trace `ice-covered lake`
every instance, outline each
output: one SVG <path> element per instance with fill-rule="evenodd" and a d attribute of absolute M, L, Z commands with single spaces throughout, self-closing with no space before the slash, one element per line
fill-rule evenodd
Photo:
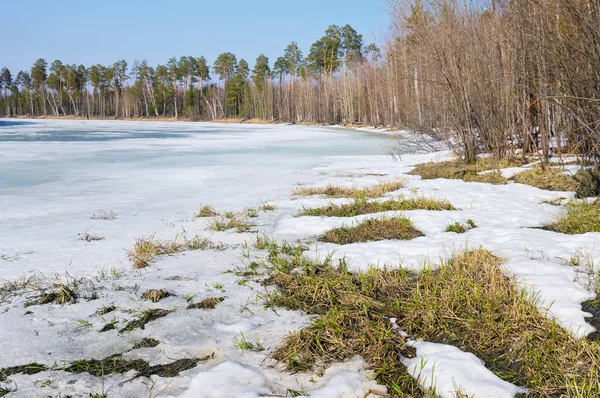
<path fill-rule="evenodd" d="M 203 204 L 210 204 L 224 210 L 237 210 L 246 206 L 255 206 L 266 200 L 278 200 L 278 194 L 287 195 L 296 183 L 310 182 L 302 172 L 314 168 L 331 156 L 384 154 L 387 138 L 369 133 L 343 129 L 277 125 L 248 125 L 232 124 L 152 122 L 27 120 L 2 120 L 0 124 L 0 209 L 0 279 L 10 279 L 35 270 L 51 275 L 60 271 L 108 266 L 124 261 L 123 249 L 130 247 L 134 238 L 165 230 L 177 216 L 188 217 Z M 92 247 L 78 240 L 79 234 L 87 233 L 105 236 L 107 241 Z M 119 217 L 113 223 L 89 218 L 100 211 L 115 212 Z"/>

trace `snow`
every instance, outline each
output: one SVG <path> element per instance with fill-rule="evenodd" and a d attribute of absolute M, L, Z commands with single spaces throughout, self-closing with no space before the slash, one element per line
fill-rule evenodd
<path fill-rule="evenodd" d="M 72 360 L 102 358 L 121 352 L 126 359 L 144 359 L 154 366 L 185 358 L 210 358 L 174 378 L 133 378 L 132 373 L 101 378 L 52 370 L 33 375 L 13 375 L 3 387 L 16 390 L 9 397 L 86 396 L 104 391 L 110 396 L 253 397 L 268 394 L 285 395 L 289 388 L 314 397 L 373 397 L 384 394 L 361 357 L 329 367 L 323 375 L 287 373 L 270 355 L 288 334 L 310 324 L 311 318 L 299 312 L 265 308 L 261 299 L 270 289 L 234 273 L 266 253 L 253 253 L 245 258 L 241 244 L 255 240 L 256 233 L 214 232 L 206 230 L 209 220 L 192 218 L 202 205 L 212 205 L 219 211 L 238 211 L 267 201 L 278 206 L 276 212 L 260 213 L 254 228 L 280 240 L 312 239 L 308 255 L 346 257 L 354 271 L 385 265 L 416 270 L 435 265 L 455 251 L 481 245 L 507 260 L 503 270 L 536 295 L 538 307 L 579 338 L 592 332 L 580 303 L 594 296 L 588 289 L 583 267 L 566 266 L 564 258 L 583 253 L 596 265 L 600 259 L 599 234 L 568 236 L 535 229 L 564 210 L 541 202 L 569 196 L 573 193 L 549 192 L 518 184 L 499 186 L 453 180 L 425 180 L 406 174 L 418 163 L 450 159 L 449 150 L 427 153 L 412 147 L 396 159 L 384 154 L 392 135 L 333 128 L 269 125 L 61 121 L 18 121 L 13 125 L 0 122 L 0 281 L 32 277 L 48 283 L 78 280 L 88 294 L 95 290 L 99 298 L 70 305 L 46 305 L 23 308 L 23 304 L 38 294 L 33 287 L 0 305 L 0 341 L 12 342 L 3 346 L 0 368 L 34 362 L 60 366 Z M 347 199 L 290 196 L 295 187 L 333 184 L 362 187 L 400 178 L 407 181 L 406 187 L 387 196 L 392 197 L 421 195 L 447 199 L 459 210 L 437 212 L 419 211 L 382 213 L 351 218 L 295 217 L 301 208 L 345 203 Z M 517 388 L 494 378 L 472 354 L 429 343 L 415 343 L 419 357 L 436 363 L 437 391 L 449 391 L 448 380 L 459 380 L 461 386 L 479 397 L 489 391 L 515 392 Z M 371 218 L 401 214 L 408 216 L 426 236 L 409 241 L 382 241 L 341 246 L 314 242 L 316 237 L 329 229 Z M 230 245 L 226 250 L 188 252 L 160 258 L 144 270 L 133 270 L 126 253 L 140 236 L 171 240 L 182 234 L 190 238 L 196 235 Z M 118 330 L 144 310 L 152 308 L 170 309 L 174 312 L 129 333 L 98 332 L 106 323 L 116 321 Z M 187 310 L 188 299 L 195 303 L 207 297 L 227 297 L 213 310 Z M 461 235 L 444 232 L 449 223 L 473 219 L 479 227 Z M 147 289 L 165 289 L 174 294 L 157 304 L 139 298 Z M 242 332 L 248 341 L 259 340 L 265 351 L 240 350 L 236 342 Z M 161 341 L 155 348 L 130 350 L 135 342 L 149 336 Z M 101 210 L 118 214 L 115 220 L 90 219 Z M 78 240 L 85 232 L 106 238 L 95 243 Z M 98 309 L 113 304 L 117 310 L 102 316 L 95 315 Z M 443 149 L 442 144 L 429 142 L 429 148 Z M 458 359 L 469 366 L 452 366 Z"/>
<path fill-rule="evenodd" d="M 460 396 L 474 396 L 478 398 L 510 398 L 519 393 L 525 393 L 525 390 L 502 380 L 486 368 L 484 362 L 479 359 L 471 353 L 464 352 L 457 348 L 452 346 L 420 341 L 410 341 L 406 344 L 416 349 L 417 353 L 416 357 L 411 359 L 403 359 L 403 364 L 408 368 L 408 372 L 416 378 L 424 389 L 434 391 L 439 398 L 455 398 L 460 392 Z"/>

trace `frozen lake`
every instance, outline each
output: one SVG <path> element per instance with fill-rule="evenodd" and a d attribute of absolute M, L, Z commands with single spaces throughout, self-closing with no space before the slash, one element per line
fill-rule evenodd
<path fill-rule="evenodd" d="M 26 120 L 1 120 L 0 128 L 0 279 L 10 279 L 35 270 L 50 274 L 68 270 L 110 266 L 125 260 L 124 249 L 130 248 L 135 238 L 161 232 L 179 218 L 188 218 L 203 204 L 210 204 L 222 210 L 237 210 L 246 206 L 255 206 L 266 200 L 278 200 L 278 193 L 285 197 L 297 183 L 311 183 L 311 178 L 305 172 L 327 161 L 331 156 L 384 154 L 387 140 L 384 136 L 344 129 L 278 125 L 250 125 L 201 123 Z M 77 240 L 79 235 L 87 232 L 107 237 L 106 243 L 91 246 Z M 89 219 L 100 211 L 118 213 L 118 219 L 113 222 Z"/>

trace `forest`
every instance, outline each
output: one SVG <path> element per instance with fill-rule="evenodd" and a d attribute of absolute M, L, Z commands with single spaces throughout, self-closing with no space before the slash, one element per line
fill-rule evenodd
<path fill-rule="evenodd" d="M 172 58 L 164 65 L 150 66 L 147 61 L 118 61 L 111 65 L 70 65 L 38 58 L 29 71 L 12 71 L 4 67 L 0 73 L 0 116 L 107 118 L 173 118 L 196 121 L 208 121 L 228 118 L 314 124 L 346 124 L 410 129 L 448 139 L 467 160 L 474 160 L 478 153 L 491 153 L 501 158 L 534 153 L 544 159 L 565 153 L 580 155 L 591 161 L 600 161 L 600 5 L 597 0 L 497 0 L 469 3 L 465 0 L 391 0 L 388 6 L 391 22 L 388 36 L 381 45 L 363 43 L 363 36 L 349 25 L 331 25 L 305 52 L 293 41 L 273 63 L 263 53 L 257 57 L 252 69 L 247 61 L 229 52 L 222 53 L 211 65 L 203 55 Z"/>

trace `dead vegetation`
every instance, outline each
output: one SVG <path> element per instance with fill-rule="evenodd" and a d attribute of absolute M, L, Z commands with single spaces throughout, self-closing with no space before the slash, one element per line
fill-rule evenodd
<path fill-rule="evenodd" d="M 374 241 L 391 240 L 410 240 L 424 235 L 414 227 L 411 221 L 404 217 L 393 217 L 391 218 L 369 219 L 357 224 L 353 226 L 345 226 L 328 231 L 319 238 L 320 241 L 342 245 L 353 243 Z"/>
<path fill-rule="evenodd" d="M 564 174 L 564 169 L 548 167 L 543 168 L 538 166 L 517 174 L 512 178 L 515 182 L 532 186 L 542 189 L 552 191 L 575 191 L 579 185 L 577 181 L 574 177 Z"/>
<path fill-rule="evenodd" d="M 382 202 L 378 202 L 368 201 L 363 198 L 357 198 L 351 203 L 340 205 L 330 204 L 324 207 L 318 208 L 305 208 L 300 211 L 298 216 L 315 216 L 338 217 L 352 217 L 364 214 L 369 214 L 390 211 L 432 210 L 430 211 L 456 210 L 448 200 L 420 197 L 408 198 L 401 197 L 395 200 L 389 200 Z"/>
<path fill-rule="evenodd" d="M 239 213 L 228 212 L 224 216 L 220 216 L 215 219 L 210 223 L 208 228 L 214 231 L 218 231 L 222 232 L 234 229 L 239 233 L 247 232 L 250 231 L 253 225 L 248 222 L 248 217 L 256 217 L 258 213 L 250 213 L 249 216 L 247 212 L 245 213 Z M 257 211 L 253 208 L 254 212 Z"/>
<path fill-rule="evenodd" d="M 350 198 L 355 197 L 374 198 L 381 197 L 387 193 L 393 192 L 403 188 L 406 182 L 403 180 L 384 182 L 374 186 L 360 189 L 358 188 L 330 185 L 320 188 L 308 188 L 310 187 L 299 188 L 293 191 L 293 196 L 306 196 L 321 195 L 332 198 Z"/>
<path fill-rule="evenodd" d="M 482 249 L 455 254 L 453 259 L 442 264 L 438 270 L 426 270 L 417 276 L 401 270 L 373 269 L 363 273 L 350 273 L 342 261 L 337 267 L 329 263 L 312 263 L 294 271 L 277 272 L 264 283 L 278 287 L 278 291 L 266 298 L 266 304 L 298 310 L 318 316 L 312 325 L 289 336 L 273 355 L 276 359 L 285 363 L 290 371 L 321 371 L 331 363 L 349 359 L 358 354 L 367 360 L 378 381 L 387 386 L 393 396 L 403 397 L 424 395 L 400 361 L 399 354 L 409 358 L 413 355 L 389 320 L 395 317 L 397 326 L 412 338 L 422 338 L 427 341 L 453 345 L 482 359 L 490 370 L 506 381 L 528 388 L 532 396 L 560 396 L 597 397 L 600 380 L 600 344 L 583 339 L 578 341 L 566 331 L 544 316 L 500 269 L 501 260 Z"/>
<path fill-rule="evenodd" d="M 193 303 L 188 305 L 187 309 L 212 309 L 216 308 L 217 305 L 222 302 L 227 298 L 225 297 L 210 297 L 212 298 L 207 298 L 197 303 Z"/>
<path fill-rule="evenodd" d="M 133 249 L 128 252 L 129 257 L 135 268 L 144 268 L 149 266 L 153 259 L 162 255 L 173 255 L 184 251 L 205 250 L 223 250 L 227 247 L 221 243 L 215 243 L 209 239 L 196 236 L 193 239 L 189 240 L 183 235 L 176 238 L 172 241 L 163 241 L 155 240 L 153 234 L 149 237 L 144 239 L 137 239 Z"/>
<path fill-rule="evenodd" d="M 212 206 L 208 205 L 202 205 L 200 209 L 195 215 L 194 218 L 207 218 L 214 217 L 218 215 L 218 213 Z"/>
<path fill-rule="evenodd" d="M 155 320 L 166 316 L 174 311 L 169 310 L 159 309 L 150 309 L 143 312 L 139 317 L 139 318 L 131 321 L 126 324 L 125 327 L 118 331 L 122 333 L 130 332 L 135 329 L 139 328 L 144 329 L 146 324 Z"/>
<path fill-rule="evenodd" d="M 79 234 L 79 240 L 85 241 L 88 242 L 92 242 L 105 240 L 105 238 L 100 236 L 94 235 L 92 235 L 86 232 L 87 233 L 81 234 Z"/>
<path fill-rule="evenodd" d="M 65 284 L 61 283 L 56 283 L 52 285 L 51 290 L 43 293 L 38 299 L 25 303 L 25 307 L 36 305 L 53 304 L 57 304 L 62 305 L 67 303 L 74 304 L 77 302 L 77 295 L 73 289 Z"/>
<path fill-rule="evenodd" d="M 441 178 L 446 179 L 460 179 L 466 182 L 481 182 L 495 184 L 506 184 L 507 180 L 497 171 L 508 167 L 519 167 L 523 165 L 523 161 L 514 159 L 512 160 L 497 160 L 491 157 L 479 158 L 473 163 L 468 163 L 462 159 L 440 162 L 432 162 L 417 165 L 409 174 L 418 175 L 424 180 Z"/>
<path fill-rule="evenodd" d="M 143 300 L 151 301 L 155 303 L 156 303 L 162 300 L 162 299 L 170 296 L 170 294 L 167 290 L 161 289 L 153 289 L 145 291 L 142 295 Z"/>

